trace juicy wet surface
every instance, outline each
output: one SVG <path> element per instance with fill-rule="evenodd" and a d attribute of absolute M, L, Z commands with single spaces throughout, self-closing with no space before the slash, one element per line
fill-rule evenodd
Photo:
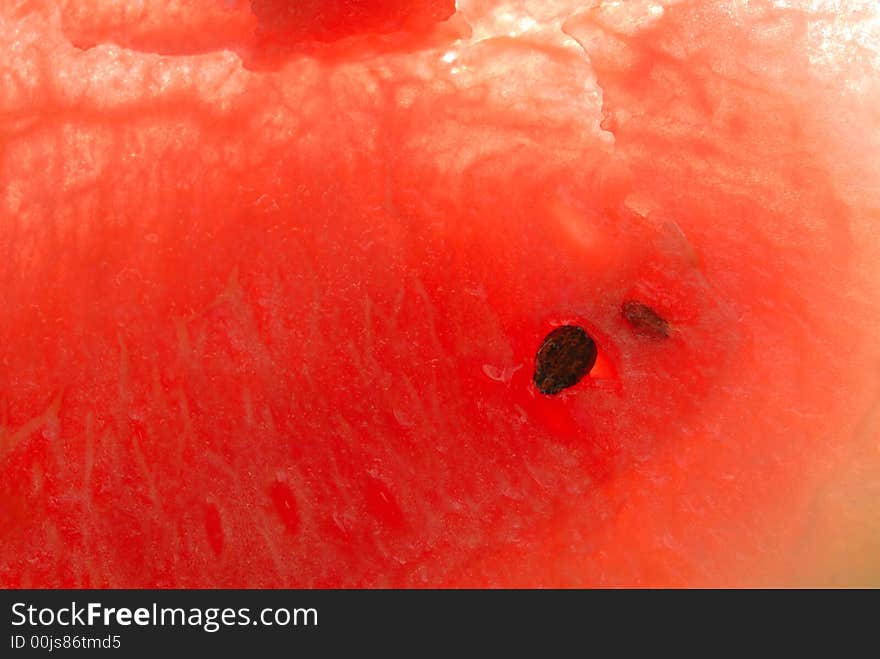
<path fill-rule="evenodd" d="M 3 10 L 2 137 L 0 229 L 0 473 L 2 477 L 0 584 L 25 586 L 673 584 L 863 582 L 877 578 L 878 368 L 878 165 L 876 28 L 865 4 L 849 14 L 760 3 L 583 4 L 459 2 L 459 14 L 420 41 L 389 35 L 315 46 L 312 52 L 261 52 L 250 8 L 150 3 L 151 21 L 135 20 L 112 3 L 14 3 Z M 584 326 L 606 361 L 604 377 L 589 377 L 563 397 L 536 397 L 531 378 L 535 355 L 550 326 Z M 625 300 L 639 300 L 676 330 L 664 341 L 645 341 L 621 312 Z M 195 52 L 179 50 L 189 33 L 206 34 Z"/>

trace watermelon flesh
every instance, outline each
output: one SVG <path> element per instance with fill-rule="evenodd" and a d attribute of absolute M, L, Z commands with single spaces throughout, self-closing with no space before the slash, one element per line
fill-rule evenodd
<path fill-rule="evenodd" d="M 848 2 L 844 14 L 816 3 L 459 1 L 452 17 L 436 2 L 324 22 L 270 11 L 269 3 L 156 2 L 137 14 L 127 2 L 8 2 L 2 11 L 0 266 L 0 583 L 4 586 L 161 587 L 866 585 L 880 579 L 880 502 L 878 219 L 880 204 L 877 14 L 870 3 Z M 542 395 L 533 384 L 535 354 L 547 333 L 566 323 L 584 327 L 600 353 L 589 377 L 557 395 Z M 659 340 L 634 331 L 621 310 L 630 299 L 644 303 L 669 323 L 669 335 Z"/>

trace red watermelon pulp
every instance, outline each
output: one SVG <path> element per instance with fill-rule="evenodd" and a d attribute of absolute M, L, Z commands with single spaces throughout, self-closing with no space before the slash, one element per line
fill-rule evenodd
<path fill-rule="evenodd" d="M 880 585 L 880 339 L 880 159 L 880 23 L 874 2 L 488 0 L 306 3 L 149 0 L 5 1 L 0 20 L 0 586 L 163 587 Z M 549 332 L 566 323 L 583 327 L 597 347 L 596 365 L 581 382 L 549 396 L 534 386 L 535 356 Z"/>

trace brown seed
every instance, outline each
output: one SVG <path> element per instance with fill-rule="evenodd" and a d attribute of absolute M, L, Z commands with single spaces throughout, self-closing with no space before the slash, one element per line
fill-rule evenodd
<path fill-rule="evenodd" d="M 643 303 L 632 300 L 626 300 L 622 306 L 622 314 L 636 333 L 645 337 L 658 340 L 668 338 L 671 333 L 670 324 L 651 307 Z"/>
<path fill-rule="evenodd" d="M 546 336 L 536 355 L 535 365 L 534 382 L 540 392 L 547 395 L 553 395 L 580 382 L 595 364 L 598 354 L 596 344 L 582 327 L 570 325 L 556 328 Z"/>

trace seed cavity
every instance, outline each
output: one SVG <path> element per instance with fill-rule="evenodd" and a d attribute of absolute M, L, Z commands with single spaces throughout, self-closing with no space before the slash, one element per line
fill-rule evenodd
<path fill-rule="evenodd" d="M 621 309 L 623 316 L 636 333 L 644 337 L 656 340 L 667 339 L 671 333 L 671 325 L 652 308 L 644 303 L 633 300 L 625 300 Z"/>
<path fill-rule="evenodd" d="M 582 327 L 573 325 L 565 325 L 555 329 L 546 336 L 536 355 L 535 364 L 534 382 L 538 390 L 545 395 L 554 395 L 577 384 L 589 373 L 596 361 L 598 354 L 596 344 Z"/>

